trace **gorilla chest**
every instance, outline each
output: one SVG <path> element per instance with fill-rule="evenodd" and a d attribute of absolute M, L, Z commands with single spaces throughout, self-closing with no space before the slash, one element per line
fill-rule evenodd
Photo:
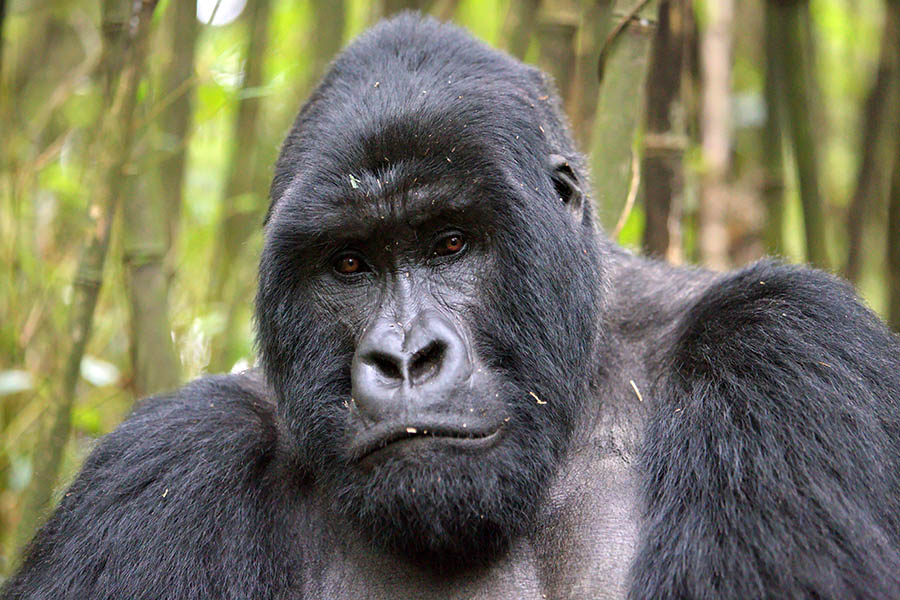
<path fill-rule="evenodd" d="M 320 543 L 331 546 L 320 554 L 324 559 L 321 563 L 305 565 L 301 598 L 339 599 L 344 598 L 399 599 L 517 599 L 617 599 L 626 597 L 630 564 L 636 548 L 637 522 L 635 514 L 636 478 L 630 463 L 617 456 L 609 456 L 596 462 L 580 473 L 557 483 L 541 511 L 538 524 L 529 534 L 514 541 L 508 552 L 486 566 L 450 573 L 443 573 L 421 568 L 388 553 L 377 551 L 362 541 L 339 542 L 328 536 L 317 536 Z"/>

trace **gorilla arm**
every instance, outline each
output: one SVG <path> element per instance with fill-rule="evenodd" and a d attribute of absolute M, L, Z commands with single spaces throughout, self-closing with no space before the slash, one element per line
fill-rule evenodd
<path fill-rule="evenodd" d="M 265 482 L 267 467 L 275 454 L 277 434 L 272 406 L 266 402 L 262 385 L 247 375 L 199 379 L 173 395 L 145 400 L 125 423 L 101 441 L 45 526 L 32 542 L 21 570 L 0 593 L 3 599 L 124 598 L 134 599 L 193 598 L 270 598 L 280 579 L 271 559 L 271 545 L 278 536 L 272 525 L 279 511 Z"/>
<path fill-rule="evenodd" d="M 900 587 L 900 473 L 898 469 L 900 378 L 900 344 L 870 312 L 859 304 L 848 285 L 822 273 L 762 263 L 723 277 L 706 292 L 683 320 L 668 376 L 655 393 L 659 400 L 645 432 L 642 544 L 633 565 L 631 598 L 896 598 Z"/>

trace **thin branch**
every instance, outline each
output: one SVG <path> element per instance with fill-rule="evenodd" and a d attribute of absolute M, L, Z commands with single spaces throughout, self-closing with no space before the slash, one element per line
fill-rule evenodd
<path fill-rule="evenodd" d="M 625 204 L 613 232 L 612 237 L 617 240 L 634 207 L 640 183 L 640 159 L 637 150 L 633 147 L 632 152 L 631 170 L 632 174 Z"/>
<path fill-rule="evenodd" d="M 605 40 L 599 55 L 598 61 L 597 76 L 598 82 L 602 83 L 604 77 L 606 64 L 608 57 L 617 41 L 625 30 L 628 24 L 633 20 L 637 20 L 638 14 L 651 0 L 640 0 L 636 6 L 626 13 L 621 21 L 614 27 Z"/>

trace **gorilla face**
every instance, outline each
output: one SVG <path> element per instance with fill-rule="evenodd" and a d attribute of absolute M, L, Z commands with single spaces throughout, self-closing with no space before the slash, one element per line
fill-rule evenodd
<path fill-rule="evenodd" d="M 464 86 L 464 77 L 448 82 L 441 76 L 428 83 L 429 100 L 423 100 L 422 66 L 378 64 L 388 75 L 366 70 L 380 85 L 348 77 L 372 50 L 349 48 L 302 112 L 284 148 L 277 168 L 261 266 L 257 310 L 260 350 L 306 475 L 345 518 L 377 544 L 427 560 L 471 561 L 495 554 L 527 526 L 565 452 L 595 376 L 602 278 L 589 207 L 583 205 L 575 171 L 548 139 L 547 130 L 566 138 L 554 112 L 531 109 L 549 97 L 531 70 L 510 61 L 502 63 L 523 80 L 523 89 L 514 92 Z M 520 140 L 513 149 L 500 141 L 514 137 Z M 471 51 L 490 52 L 470 41 Z"/>

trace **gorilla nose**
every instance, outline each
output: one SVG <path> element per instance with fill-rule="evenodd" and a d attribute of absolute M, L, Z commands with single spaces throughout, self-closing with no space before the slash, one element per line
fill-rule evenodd
<path fill-rule="evenodd" d="M 386 382 L 402 383 L 407 380 L 412 384 L 422 382 L 436 375 L 440 370 L 444 356 L 446 345 L 442 340 L 433 340 L 425 347 L 412 353 L 402 352 L 393 353 L 382 350 L 374 350 L 363 357 L 363 361 L 368 363 Z"/>
<path fill-rule="evenodd" d="M 352 394 L 357 405 L 370 419 L 381 420 L 440 404 L 456 388 L 466 382 L 471 374 L 471 364 L 463 337 L 442 315 L 431 312 L 418 316 L 404 332 L 400 325 L 382 320 L 373 325 L 362 338 L 354 356 L 351 370 Z"/>

